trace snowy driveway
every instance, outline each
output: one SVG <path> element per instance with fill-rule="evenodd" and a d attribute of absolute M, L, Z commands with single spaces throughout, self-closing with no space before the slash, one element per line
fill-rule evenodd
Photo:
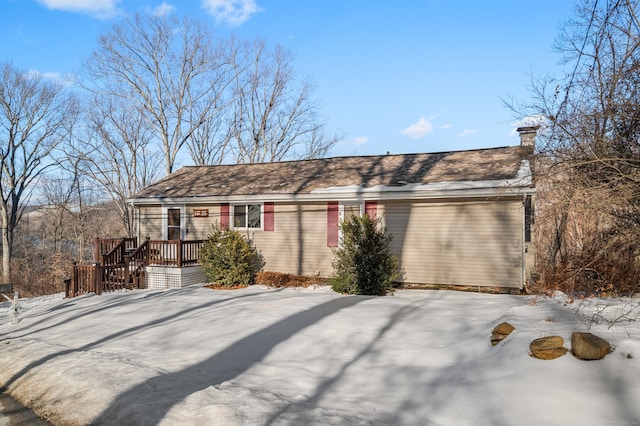
<path fill-rule="evenodd" d="M 19 325 L 12 325 L 8 317 L 2 317 L 0 328 L 0 381 L 13 396 L 55 424 L 139 424 L 143 425 L 276 424 L 428 424 L 440 425 L 583 424 L 629 423 L 640 420 L 638 373 L 638 360 L 614 353 L 599 362 L 581 362 L 569 355 L 554 361 L 539 361 L 528 356 L 528 342 L 543 335 L 560 334 L 568 342 L 571 331 L 585 329 L 568 308 L 552 298 L 529 303 L 531 297 L 438 291 L 399 291 L 388 297 L 341 296 L 324 287 L 313 289 L 272 289 L 256 287 L 232 291 L 214 291 L 200 286 L 176 290 L 131 292 L 63 300 L 47 298 L 24 307 Z M 639 326 L 602 330 L 600 335 L 632 352 L 638 349 Z M 497 347 L 489 346 L 490 329 L 503 320 L 509 320 L 517 330 Z"/>

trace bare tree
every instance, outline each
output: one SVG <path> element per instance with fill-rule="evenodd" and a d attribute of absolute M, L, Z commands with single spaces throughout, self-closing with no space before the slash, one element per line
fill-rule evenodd
<path fill-rule="evenodd" d="M 231 141 L 226 119 L 222 114 L 212 116 L 194 131 L 191 136 L 187 141 L 186 146 L 192 160 L 196 166 L 212 165 L 221 164 L 226 158 L 226 156 L 231 149 L 230 143 Z"/>
<path fill-rule="evenodd" d="M 178 155 L 183 147 L 199 128 L 219 114 L 226 88 L 230 81 L 228 74 L 229 68 L 225 50 L 227 46 L 224 42 L 213 45 L 214 37 L 205 24 L 199 20 L 186 18 L 179 20 L 174 17 L 137 14 L 114 26 L 99 38 L 97 47 L 84 66 L 90 82 L 85 85 L 94 93 L 119 97 L 136 113 L 141 112 L 153 129 L 155 138 L 163 150 L 166 174 L 172 173 Z"/>
<path fill-rule="evenodd" d="M 230 125 L 230 134 L 233 139 L 236 161 L 245 163 L 275 161 L 279 161 L 285 158 L 314 158 L 323 156 L 342 138 L 338 135 L 326 138 L 324 124 L 320 121 L 318 105 L 311 99 L 312 86 L 308 81 L 297 82 L 292 66 L 293 56 L 279 45 L 270 50 L 262 39 L 241 49 L 241 54 L 234 57 L 235 78 L 234 85 L 234 110 Z"/>
<path fill-rule="evenodd" d="M 307 158 L 323 156 L 341 139 L 340 135 L 328 136 L 319 116 L 319 107 L 311 98 L 312 87 L 309 82 L 297 80 L 294 76 L 291 53 L 278 46 L 269 50 L 263 40 L 252 44 L 237 42 L 234 38 L 220 39 L 214 44 L 213 34 L 203 22 L 187 18 L 180 20 L 170 16 L 150 16 L 137 14 L 115 25 L 98 39 L 98 46 L 85 64 L 87 80 L 84 86 L 98 96 L 119 97 L 126 109 L 143 116 L 153 130 L 153 140 L 163 152 L 166 174 L 171 173 L 181 151 L 185 146 L 196 165 L 221 163 L 233 155 L 238 162 L 276 161 L 286 158 Z"/>
<path fill-rule="evenodd" d="M 101 187 L 113 201 L 121 220 L 123 231 L 131 237 L 135 233 L 132 207 L 127 203 L 128 199 L 158 178 L 158 171 L 162 162 L 152 143 L 153 132 L 142 111 L 128 108 L 129 104 L 116 95 L 93 96 L 87 105 L 84 119 L 85 129 L 83 141 L 77 145 L 69 157 L 70 164 L 77 163 L 84 175 L 89 177 Z"/>
<path fill-rule="evenodd" d="M 39 74 L 25 72 L 8 63 L 1 65 L 0 92 L 0 189 L 2 196 L 0 202 L 0 219 L 2 226 L 2 268 L 3 280 L 8 283 L 11 278 L 11 262 L 15 229 L 22 216 L 24 199 L 32 188 L 34 183 L 46 170 L 55 165 L 52 154 L 67 138 L 76 119 L 78 110 L 76 99 L 60 84 L 46 80 Z"/>
<path fill-rule="evenodd" d="M 34 296 L 62 291 L 63 279 L 69 276 L 71 266 L 74 261 L 83 262 L 94 260 L 93 241 L 97 236 L 109 237 L 122 234 L 119 229 L 114 233 L 117 215 L 112 203 L 99 203 L 100 195 L 95 192 L 80 170 L 73 163 L 69 163 L 54 175 L 42 177 L 38 186 L 37 201 L 39 205 L 33 204 L 27 207 L 20 223 L 16 228 L 12 266 L 14 288 L 19 289 L 21 295 Z"/>
<path fill-rule="evenodd" d="M 610 180 L 608 187 L 621 189 L 623 184 L 635 185 L 638 181 L 636 173 L 640 165 L 640 112 L 637 107 L 640 102 L 640 24 L 636 13 L 640 5 L 639 0 L 583 0 L 576 10 L 576 17 L 563 28 L 556 42 L 557 50 L 564 55 L 564 62 L 569 66 L 568 71 L 560 79 L 549 76 L 534 79 L 532 83 L 532 101 L 525 105 L 517 105 L 514 109 L 519 113 L 540 115 L 548 119 L 548 131 L 544 135 L 546 144 L 541 148 L 544 152 L 579 169 L 582 175 L 591 173 L 598 181 Z"/>
<path fill-rule="evenodd" d="M 547 242 L 547 271 L 574 287 L 585 284 L 582 289 L 594 288 L 590 283 L 606 289 L 613 286 L 617 289 L 634 290 L 636 285 L 634 276 L 640 273 L 640 251 L 635 243 L 640 237 L 640 70 L 640 24 L 637 13 L 640 8 L 639 0 L 583 0 L 576 9 L 576 17 L 564 27 L 557 40 L 557 48 L 564 56 L 568 71 L 560 78 L 548 77 L 533 79 L 532 102 L 513 108 L 524 115 L 540 115 L 547 118 L 547 130 L 542 134 L 544 143 L 539 149 L 545 157 L 545 174 L 548 192 L 539 191 L 546 202 L 548 221 L 545 228 L 555 236 Z"/>

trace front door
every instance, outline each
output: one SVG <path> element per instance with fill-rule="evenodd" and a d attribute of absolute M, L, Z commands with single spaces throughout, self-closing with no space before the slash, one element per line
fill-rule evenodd
<path fill-rule="evenodd" d="M 167 240 L 177 240 L 181 239 L 181 223 L 180 225 L 181 209 L 179 208 L 171 208 L 167 210 Z"/>

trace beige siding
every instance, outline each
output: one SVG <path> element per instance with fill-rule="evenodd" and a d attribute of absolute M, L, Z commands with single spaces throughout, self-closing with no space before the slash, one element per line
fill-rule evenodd
<path fill-rule="evenodd" d="M 318 273 L 325 278 L 331 274 L 331 266 L 332 254 L 331 249 L 327 247 L 327 203 L 291 204 L 276 203 L 274 213 L 274 232 L 254 231 L 248 232 L 248 236 L 253 240 L 266 260 L 265 270 L 270 271 L 312 276 Z"/>
<path fill-rule="evenodd" d="M 163 207 L 158 205 L 159 206 L 144 206 L 139 209 L 139 222 L 140 226 L 139 233 L 139 238 L 143 239 L 147 238 L 154 239 L 162 239 L 162 215 Z"/>
<path fill-rule="evenodd" d="M 419 201 L 378 202 L 377 213 L 393 236 L 392 249 L 399 257 L 406 274 L 404 281 L 412 283 L 480 286 L 521 287 L 523 274 L 523 208 L 521 199 L 494 201 L 449 201 L 445 202 Z M 256 244 L 266 261 L 265 270 L 311 276 L 317 273 L 325 278 L 331 275 L 332 250 L 327 247 L 327 202 L 300 204 L 276 203 L 274 207 L 274 231 L 241 231 Z M 188 229 L 186 239 L 204 239 L 220 218 L 220 205 L 186 205 L 184 226 Z M 162 207 L 154 206 L 140 208 L 140 237 L 162 238 Z M 205 218 L 193 216 L 193 209 L 209 209 L 209 216 Z"/>
<path fill-rule="evenodd" d="M 385 203 L 385 219 L 387 230 L 395 236 L 391 248 L 399 256 L 406 273 L 404 281 L 412 283 L 513 287 L 520 288 L 522 283 L 523 227 L 523 209 L 521 200 L 508 201 L 450 202 L 405 202 Z"/>
<path fill-rule="evenodd" d="M 214 224 L 219 223 L 220 219 L 220 205 L 188 205 L 184 210 L 184 214 L 181 225 L 185 231 L 185 239 L 189 240 L 204 239 L 208 236 Z M 139 237 L 143 239 L 148 237 L 152 239 L 162 239 L 164 234 L 163 225 L 163 213 L 166 207 L 160 206 L 142 206 L 140 209 L 140 228 Z M 193 209 L 208 210 L 208 217 L 194 217 Z M 183 205 L 170 205 L 169 208 L 181 208 Z"/>
<path fill-rule="evenodd" d="M 214 225 L 220 223 L 220 205 L 187 205 L 185 212 L 186 239 L 191 240 L 206 239 L 211 232 Z M 194 210 L 208 210 L 208 217 L 194 217 Z"/>

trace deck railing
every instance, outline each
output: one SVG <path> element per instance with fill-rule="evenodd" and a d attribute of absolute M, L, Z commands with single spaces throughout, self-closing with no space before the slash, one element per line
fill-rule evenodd
<path fill-rule="evenodd" d="M 101 287 L 96 272 L 96 265 L 78 265 L 74 264 L 72 267 L 72 273 L 70 278 L 65 281 L 65 289 L 66 297 L 73 297 L 79 295 L 93 292 L 99 295 Z"/>
<path fill-rule="evenodd" d="M 147 239 L 137 247 L 133 246 L 137 240 L 133 238 L 122 239 L 96 240 L 96 262 L 92 265 L 73 265 L 71 277 L 65 281 L 65 292 L 67 297 L 71 297 L 92 292 L 99 294 L 124 288 L 141 288 L 143 284 L 145 267 L 153 265 L 175 267 L 179 268 L 199 264 L 199 253 L 204 241 L 200 240 L 185 241 L 179 240 L 153 240 Z"/>
<path fill-rule="evenodd" d="M 205 240 L 192 240 L 188 241 L 178 240 L 151 240 L 147 239 L 137 249 L 130 254 L 130 261 L 143 262 L 145 266 L 154 265 L 171 266 L 180 268 L 181 267 L 194 265 L 199 263 L 199 252 Z"/>
<path fill-rule="evenodd" d="M 135 250 L 138 245 L 136 236 L 129 238 L 96 239 L 94 245 L 95 262 L 103 264 L 120 263 L 123 261 L 123 257 L 125 253 Z M 108 256 L 106 260 L 104 256 Z"/>

